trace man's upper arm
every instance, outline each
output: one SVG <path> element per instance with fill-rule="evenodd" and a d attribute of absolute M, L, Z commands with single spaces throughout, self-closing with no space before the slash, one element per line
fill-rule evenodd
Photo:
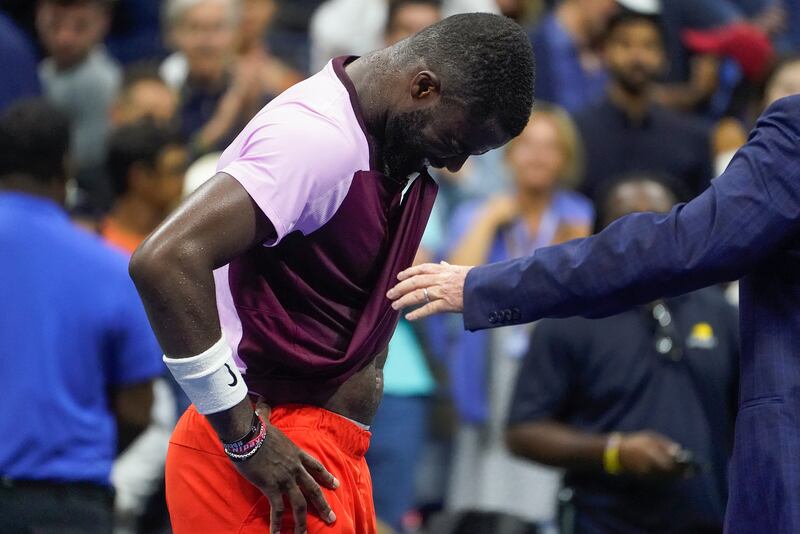
<path fill-rule="evenodd" d="M 558 246 L 539 249 L 530 257 L 472 269 L 467 277 L 464 295 L 464 318 L 466 329 L 478 329 L 501 325 L 488 321 L 500 310 L 516 308 L 520 310 L 520 322 L 528 322 L 542 317 L 589 316 L 607 316 L 658 297 L 676 295 L 716 283 L 740 278 L 800 230 L 800 157 L 796 151 L 800 139 L 800 95 L 780 100 L 771 106 L 760 119 L 747 144 L 739 150 L 726 171 L 701 195 L 687 204 L 677 206 L 669 214 L 639 213 L 622 218 L 597 235 Z"/>

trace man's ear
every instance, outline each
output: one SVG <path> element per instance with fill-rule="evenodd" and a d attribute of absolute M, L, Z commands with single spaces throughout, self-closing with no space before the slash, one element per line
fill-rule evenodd
<path fill-rule="evenodd" d="M 411 94 L 413 99 L 438 98 L 441 93 L 441 82 L 439 78 L 435 73 L 426 70 L 416 74 L 412 80 L 411 85 Z"/>

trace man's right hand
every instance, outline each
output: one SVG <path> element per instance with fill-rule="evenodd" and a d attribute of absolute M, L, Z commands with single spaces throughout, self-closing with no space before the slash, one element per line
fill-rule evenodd
<path fill-rule="evenodd" d="M 676 477 L 686 474 L 686 465 L 677 461 L 681 446 L 663 435 L 649 431 L 642 431 L 623 435 L 619 447 L 619 458 L 623 473 L 640 476 L 659 477 Z"/>
<path fill-rule="evenodd" d="M 268 417 L 263 417 L 266 425 L 266 439 L 262 447 L 250 458 L 243 462 L 234 464 L 243 476 L 262 491 L 270 502 L 270 534 L 278 534 L 281 530 L 281 519 L 287 502 L 292 511 L 295 525 L 295 534 L 307 534 L 307 511 L 309 502 L 326 523 L 332 524 L 336 519 L 322 492 L 320 485 L 332 490 L 338 488 L 339 482 L 320 462 L 297 447 L 277 428 L 268 423 Z"/>

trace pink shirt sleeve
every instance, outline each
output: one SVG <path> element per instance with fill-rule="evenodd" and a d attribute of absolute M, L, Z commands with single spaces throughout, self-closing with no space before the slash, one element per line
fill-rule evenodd
<path fill-rule="evenodd" d="M 264 244 L 271 246 L 278 244 L 284 236 L 294 231 L 299 231 L 306 235 L 320 228 L 334 215 L 347 194 L 354 174 L 359 168 L 359 148 L 348 132 L 333 121 L 309 111 L 296 109 L 290 110 L 278 110 L 256 117 L 222 155 L 217 171 L 231 175 L 242 185 L 275 227 L 277 238 Z"/>

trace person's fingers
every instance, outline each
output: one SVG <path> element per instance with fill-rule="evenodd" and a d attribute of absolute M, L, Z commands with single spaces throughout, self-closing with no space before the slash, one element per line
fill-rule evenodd
<path fill-rule="evenodd" d="M 421 274 L 436 274 L 442 271 L 446 265 L 426 263 L 415 266 L 413 266 L 401 272 L 397 276 L 398 280 L 402 281 L 414 276 Z"/>
<path fill-rule="evenodd" d="M 300 488 L 309 503 L 316 509 L 318 514 L 326 523 L 331 524 L 336 521 L 336 516 L 327 502 L 320 487 L 310 474 L 305 472 L 300 474 L 297 481 Z"/>
<path fill-rule="evenodd" d="M 265 494 L 270 504 L 270 534 L 280 534 L 282 516 L 285 509 L 284 501 L 280 493 L 271 493 Z"/>
<path fill-rule="evenodd" d="M 318 460 L 307 453 L 303 452 L 300 457 L 303 465 L 307 471 L 316 481 L 329 489 L 337 489 L 339 486 L 339 482 L 334 475 L 329 472 Z"/>
<path fill-rule="evenodd" d="M 292 484 L 286 492 L 287 497 L 292 510 L 295 524 L 295 534 L 307 534 L 307 502 L 305 497 L 300 489 L 297 485 Z"/>
<path fill-rule="evenodd" d="M 425 274 L 420 274 L 400 282 L 387 292 L 387 297 L 393 300 L 403 296 L 415 290 L 435 285 L 439 279 L 439 275 Z"/>
<path fill-rule="evenodd" d="M 410 321 L 414 321 L 439 313 L 451 311 L 448 306 L 445 300 L 440 299 L 431 302 L 405 315 L 405 318 Z"/>
<path fill-rule="evenodd" d="M 430 303 L 430 288 L 420 288 L 406 294 L 391 304 L 394 310 L 398 310 L 409 307 Z M 428 289 L 428 300 L 425 296 L 425 289 Z"/>
<path fill-rule="evenodd" d="M 651 460 L 655 465 L 658 471 L 666 472 L 670 472 L 674 471 L 676 467 L 676 463 L 673 456 L 671 456 L 668 452 L 661 448 L 651 451 L 650 456 Z"/>

